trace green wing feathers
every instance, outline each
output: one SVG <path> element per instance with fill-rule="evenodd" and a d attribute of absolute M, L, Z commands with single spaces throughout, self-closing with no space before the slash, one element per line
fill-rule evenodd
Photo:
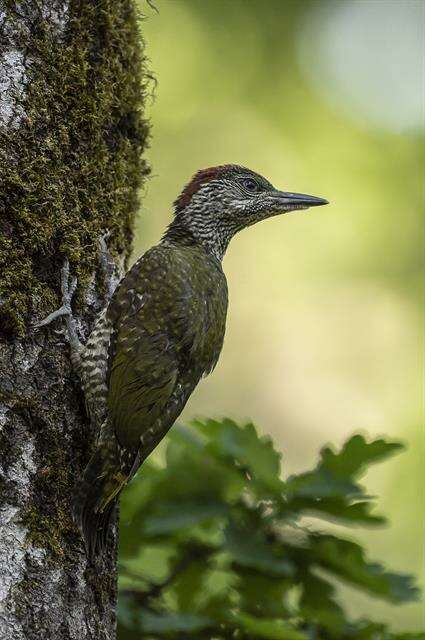
<path fill-rule="evenodd" d="M 105 322 L 111 328 L 105 379 L 107 390 L 107 418 L 102 427 L 96 449 L 85 470 L 83 478 L 77 489 L 74 505 L 74 517 L 83 534 L 89 556 L 93 558 L 104 547 L 115 504 L 120 492 L 139 466 L 160 441 L 179 415 L 201 376 L 211 371 L 218 358 L 223 342 L 227 302 L 226 282 L 220 266 L 199 249 L 168 247 L 160 245 L 150 250 L 133 266 L 116 290 L 106 311 Z"/>
<path fill-rule="evenodd" d="M 178 373 L 175 357 L 166 349 L 165 339 L 157 339 L 153 342 L 145 338 L 141 338 L 133 344 L 129 344 L 124 333 L 124 337 L 119 336 L 116 352 L 110 371 L 108 401 L 108 411 L 110 420 L 113 425 L 115 435 L 122 447 L 137 450 L 140 445 L 141 438 L 153 428 L 167 404 L 176 384 Z"/>

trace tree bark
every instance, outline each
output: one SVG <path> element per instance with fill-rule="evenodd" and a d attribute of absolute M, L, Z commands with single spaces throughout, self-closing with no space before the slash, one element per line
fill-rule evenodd
<path fill-rule="evenodd" d="M 137 206 L 137 190 L 148 169 L 140 154 L 146 148 L 148 130 L 142 112 L 145 96 L 143 52 L 135 9 L 132 0 L 0 0 L 0 640 L 113 639 L 115 634 L 117 535 L 112 535 L 105 560 L 90 568 L 78 532 L 70 518 L 70 503 L 76 478 L 87 463 L 92 437 L 77 379 L 71 371 L 67 341 L 60 320 L 39 332 L 30 327 L 60 305 L 60 268 L 67 257 L 79 282 L 74 307 L 82 340 L 89 334 L 95 317 L 105 303 L 99 268 L 98 239 L 109 229 L 108 244 L 120 271 L 130 253 L 133 223 Z"/>

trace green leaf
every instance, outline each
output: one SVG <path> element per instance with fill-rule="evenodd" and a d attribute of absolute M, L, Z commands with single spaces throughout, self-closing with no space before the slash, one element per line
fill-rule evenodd
<path fill-rule="evenodd" d="M 291 562 L 286 557 L 282 557 L 280 547 L 277 551 L 272 544 L 266 540 L 260 531 L 233 522 L 229 524 L 225 532 L 225 549 L 229 555 L 232 561 L 244 567 L 249 567 L 273 576 L 289 577 L 294 574 L 294 568 Z"/>
<path fill-rule="evenodd" d="M 234 466 L 229 464 L 207 448 L 207 443 L 200 439 L 202 434 L 194 434 L 194 428 L 188 429 L 178 425 L 169 436 L 167 451 L 167 465 L 162 474 L 162 481 L 157 488 L 156 500 L 178 503 L 187 500 L 188 496 L 197 497 L 198 501 L 214 500 L 230 502 L 239 498 L 245 487 L 245 483 L 239 472 Z"/>
<path fill-rule="evenodd" d="M 119 598 L 117 606 L 117 616 L 119 620 L 125 627 L 130 628 L 134 627 L 135 621 L 131 597 L 124 595 Z"/>
<path fill-rule="evenodd" d="M 175 554 L 175 547 L 171 544 L 151 544 L 140 548 L 138 555 L 132 558 L 123 560 L 120 563 L 121 574 L 127 578 L 133 578 L 132 588 L 136 589 L 144 590 L 143 581 L 152 582 L 162 582 L 167 576 L 170 561 Z"/>
<path fill-rule="evenodd" d="M 366 562 L 363 550 L 358 544 L 329 535 L 312 534 L 310 538 L 312 555 L 311 560 L 334 574 L 355 585 L 361 587 L 382 598 L 395 603 L 407 602 L 417 600 L 419 593 L 418 589 L 414 586 L 412 576 L 387 572 L 380 564 Z"/>
<path fill-rule="evenodd" d="M 367 620 L 361 620 L 354 624 L 347 624 L 344 628 L 343 632 L 339 635 L 332 634 L 332 639 L 339 640 L 425 640 L 425 635 L 420 633 L 418 634 L 401 633 L 394 634 L 389 631 L 385 625 L 373 623 Z"/>
<path fill-rule="evenodd" d="M 347 499 L 336 497 L 323 498 L 319 497 L 313 498 L 298 498 L 294 497 L 286 502 L 284 511 L 306 515 L 321 516 L 329 519 L 333 521 L 338 520 L 342 520 L 350 524 L 367 525 L 375 526 L 385 524 L 386 520 L 384 517 L 372 514 L 370 511 L 373 507 L 372 503 L 368 500 L 358 501 L 352 503 Z"/>
<path fill-rule="evenodd" d="M 390 640 L 425 640 L 425 632 L 422 632 L 418 633 L 409 633 L 391 634 Z"/>
<path fill-rule="evenodd" d="M 269 618 L 283 618 L 288 616 L 288 610 L 285 604 L 285 598 L 290 590 L 293 586 L 293 582 L 291 578 L 283 579 L 279 576 L 264 575 L 257 572 L 253 572 L 250 568 L 242 568 L 241 566 L 238 570 L 237 592 L 239 597 L 239 605 L 242 610 L 249 614 Z"/>
<path fill-rule="evenodd" d="M 292 627 L 286 622 L 282 620 L 258 618 L 245 614 L 239 613 L 232 617 L 232 621 L 237 622 L 237 628 L 242 628 L 255 638 L 259 640 L 261 639 L 270 640 L 308 640 L 308 636 Z"/>
<path fill-rule="evenodd" d="M 329 447 L 325 447 L 321 452 L 321 461 L 318 467 L 327 471 L 334 476 L 340 478 L 354 478 L 361 474 L 368 465 L 381 461 L 393 455 L 405 447 L 400 443 L 394 442 L 390 442 L 380 439 L 367 443 L 365 439 L 362 435 L 357 434 L 350 438 L 344 445 L 340 452 L 336 453 Z"/>
<path fill-rule="evenodd" d="M 344 478 L 339 478 L 319 466 L 315 471 L 303 473 L 298 475 L 291 476 L 286 483 L 285 493 L 289 501 L 294 498 L 308 498 L 316 500 L 325 498 L 340 499 L 359 497 L 362 492 L 361 488 L 349 480 Z"/>
<path fill-rule="evenodd" d="M 227 514 L 228 508 L 225 503 L 212 500 L 207 500 L 203 502 L 199 502 L 195 500 L 187 501 L 176 504 L 164 502 L 159 504 L 156 510 L 145 518 L 144 527 L 144 533 L 149 536 L 153 536 L 169 534 L 179 530 L 189 528 L 202 523 L 208 522 L 214 519 L 223 517 Z"/>
<path fill-rule="evenodd" d="M 341 632 L 344 625 L 344 616 L 342 608 L 335 600 L 335 588 L 326 579 L 315 574 L 308 570 L 302 575 L 302 591 L 300 601 L 300 607 L 302 612 L 307 619 L 324 627 L 336 631 Z"/>
<path fill-rule="evenodd" d="M 322 449 L 320 459 L 316 469 L 302 474 L 291 476 L 286 483 L 285 494 L 289 501 L 295 498 L 310 498 L 316 500 L 328 498 L 348 501 L 354 498 L 359 499 L 362 495 L 364 490 L 356 484 L 355 480 L 365 469 L 370 464 L 375 463 L 392 455 L 404 447 L 400 443 L 387 442 L 382 439 L 367 443 L 362 435 L 355 435 L 346 442 L 339 453 L 333 452 L 329 446 Z M 290 503 L 287 508 L 292 508 Z"/>
<path fill-rule="evenodd" d="M 205 617 L 188 613 L 170 613 L 158 614 L 145 610 L 140 612 L 139 619 L 142 630 L 147 633 L 165 633 L 165 634 L 186 632 L 188 633 L 200 631 L 206 629 L 212 625 L 212 621 Z"/>
<path fill-rule="evenodd" d="M 192 561 L 185 571 L 179 574 L 173 585 L 173 591 L 175 594 L 179 610 L 183 612 L 197 612 L 200 599 L 202 596 L 203 587 L 206 577 L 205 562 L 201 561 Z"/>
<path fill-rule="evenodd" d="M 276 451 L 270 438 L 264 436 L 260 438 L 252 422 L 242 427 L 230 420 L 226 419 L 220 422 L 209 420 L 205 422 L 198 422 L 194 423 L 201 432 L 209 438 L 208 450 L 221 457 L 234 460 L 236 464 L 252 478 L 254 482 L 274 493 L 282 490 L 283 484 L 280 479 L 281 455 Z"/>

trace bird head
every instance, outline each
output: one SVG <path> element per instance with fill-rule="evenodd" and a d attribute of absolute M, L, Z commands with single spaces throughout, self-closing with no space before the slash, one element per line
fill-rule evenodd
<path fill-rule="evenodd" d="M 309 195 L 278 190 L 264 177 L 246 168 L 236 165 L 222 165 L 201 170 L 197 172 L 174 203 L 175 212 L 174 227 L 183 226 L 198 240 L 212 248 L 216 255 L 222 256 L 230 240 L 235 233 L 264 219 L 292 211 L 327 204 L 327 200 Z"/>

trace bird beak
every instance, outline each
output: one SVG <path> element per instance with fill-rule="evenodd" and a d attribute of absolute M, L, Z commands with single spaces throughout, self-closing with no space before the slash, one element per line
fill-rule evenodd
<path fill-rule="evenodd" d="M 319 206 L 329 204 L 329 202 L 325 199 L 305 194 L 276 191 L 275 195 L 280 200 L 278 201 L 290 208 L 307 208 L 315 206 Z"/>

